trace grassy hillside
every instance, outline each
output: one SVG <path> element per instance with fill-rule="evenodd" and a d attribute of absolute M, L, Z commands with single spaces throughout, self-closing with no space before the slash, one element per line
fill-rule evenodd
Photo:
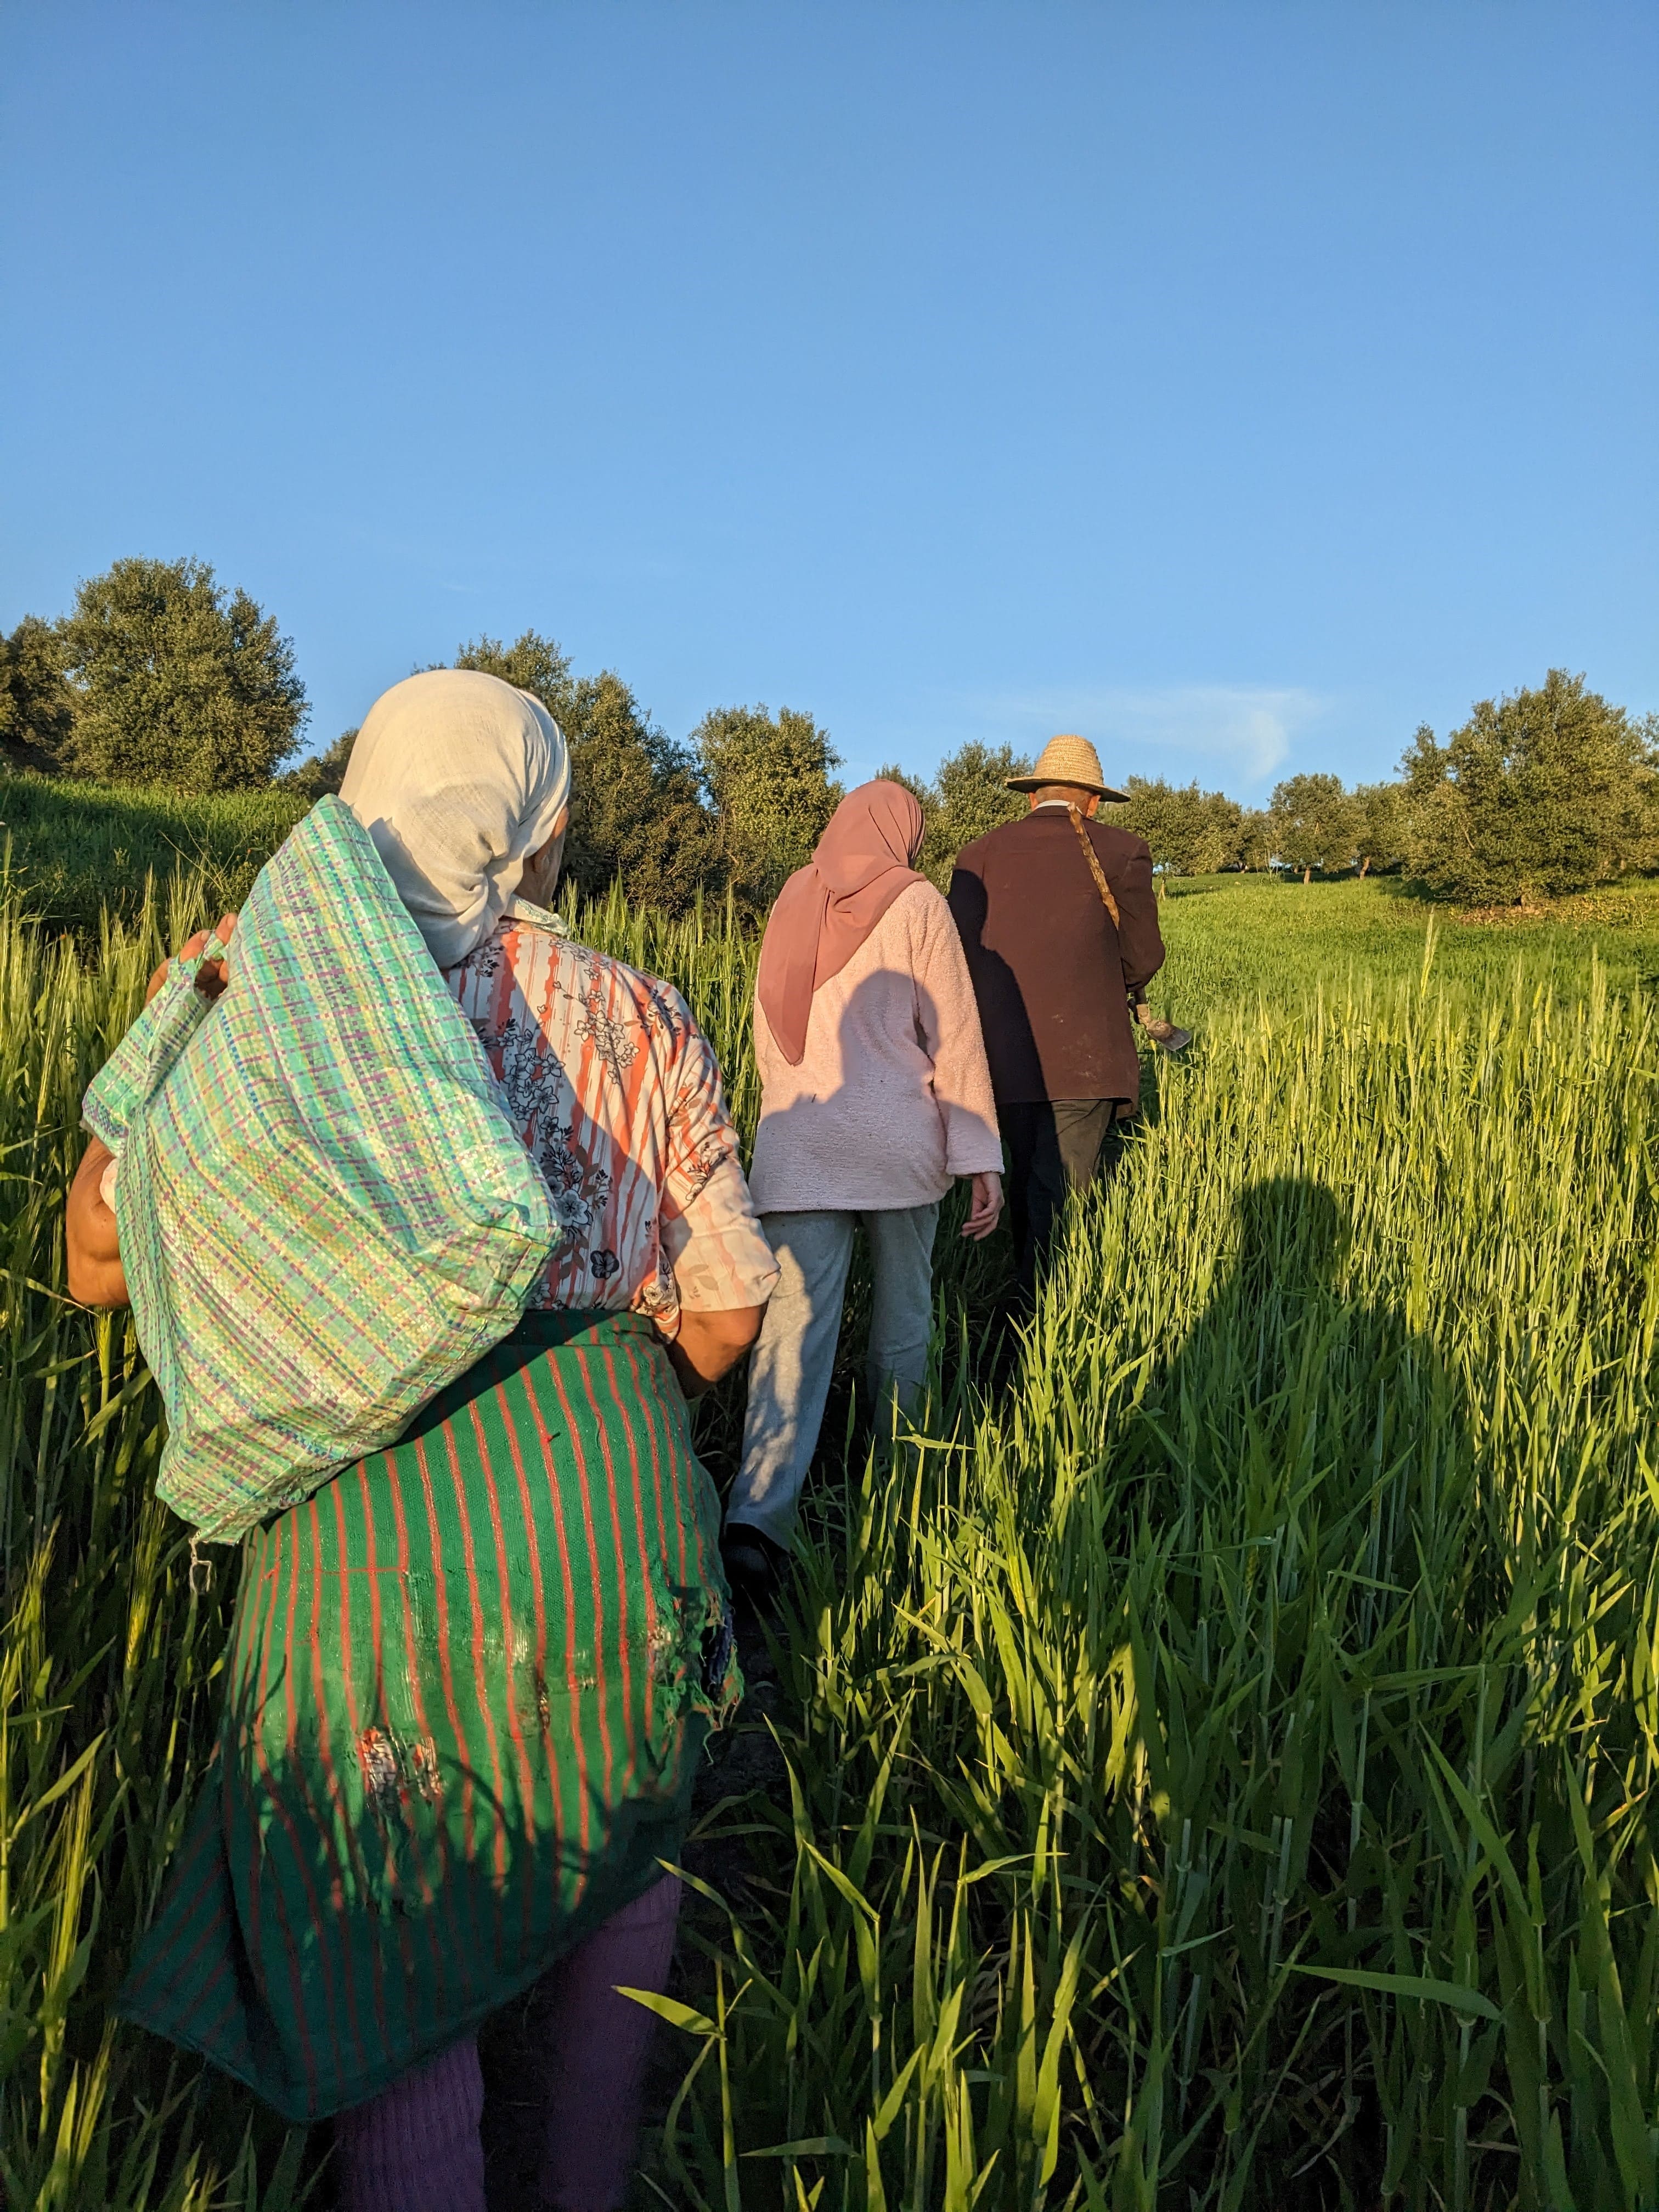
<path fill-rule="evenodd" d="M 307 803 L 275 787 L 204 799 L 11 772 L 0 778 L 0 837 L 9 841 L 11 880 L 28 912 L 52 927 L 71 929 L 94 939 L 106 913 L 134 920 L 143 906 L 147 878 L 154 878 L 166 913 L 170 886 L 179 881 L 216 910 L 239 903 L 261 864 L 306 810 Z"/>

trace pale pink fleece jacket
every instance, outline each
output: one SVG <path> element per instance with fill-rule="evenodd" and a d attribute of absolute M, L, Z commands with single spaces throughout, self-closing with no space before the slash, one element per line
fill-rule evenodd
<path fill-rule="evenodd" d="M 1002 1170 L 1002 1154 L 992 1088 L 971 982 L 954 921 L 941 893 L 924 881 L 906 890 L 891 905 L 850 962 L 814 993 L 803 1060 L 793 1066 L 779 1050 L 758 1001 L 754 1022 L 763 1102 L 749 1183 L 761 1212 L 909 1208 L 937 1200 L 956 1176 Z"/>

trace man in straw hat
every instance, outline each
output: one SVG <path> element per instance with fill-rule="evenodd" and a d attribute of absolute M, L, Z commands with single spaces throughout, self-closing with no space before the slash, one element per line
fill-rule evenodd
<path fill-rule="evenodd" d="M 1066 1193 L 1091 1184 L 1115 1120 L 1127 1118 L 1139 1096 L 1140 1073 L 1127 996 L 1142 989 L 1164 963 L 1148 845 L 1137 836 L 1094 819 L 1101 805 L 1127 798 L 1105 784 L 1095 746 L 1074 733 L 1051 738 L 1031 774 L 1010 780 L 1009 788 L 1030 794 L 1030 812 L 969 844 L 957 854 L 949 896 L 974 984 L 1000 1125 L 1011 1154 L 1006 1193 L 1023 1293 L 1028 1300 Z"/>

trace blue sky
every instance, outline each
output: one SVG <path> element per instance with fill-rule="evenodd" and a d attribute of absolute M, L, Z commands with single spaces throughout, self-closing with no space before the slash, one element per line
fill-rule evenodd
<path fill-rule="evenodd" d="M 1254 797 L 1292 767 L 1388 774 L 1413 731 L 1564 664 L 1636 710 L 1659 705 L 1659 9 L 1644 4 L 106 4 L 10 0 L 0 10 L 0 232 L 9 311 L 0 358 L 0 623 L 67 607 L 77 580 L 123 554 L 198 555 L 268 605 L 293 639 L 313 707 L 308 748 L 358 720 L 380 689 L 478 632 L 551 631 L 584 672 L 615 666 L 677 736 L 714 705 L 760 701 L 814 711 L 857 775 L 892 757 L 922 770 L 966 738 L 1033 746 L 1056 728 L 1084 730 L 1115 771 L 1191 776 Z"/>

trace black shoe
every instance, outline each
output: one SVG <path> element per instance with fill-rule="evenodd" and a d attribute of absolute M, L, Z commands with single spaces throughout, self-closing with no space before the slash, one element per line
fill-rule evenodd
<path fill-rule="evenodd" d="M 757 1612 L 768 1611 L 778 1595 L 787 1565 L 787 1553 L 757 1528 L 744 1523 L 729 1526 L 720 1539 L 720 1549 L 726 1576 L 734 1595 Z"/>

